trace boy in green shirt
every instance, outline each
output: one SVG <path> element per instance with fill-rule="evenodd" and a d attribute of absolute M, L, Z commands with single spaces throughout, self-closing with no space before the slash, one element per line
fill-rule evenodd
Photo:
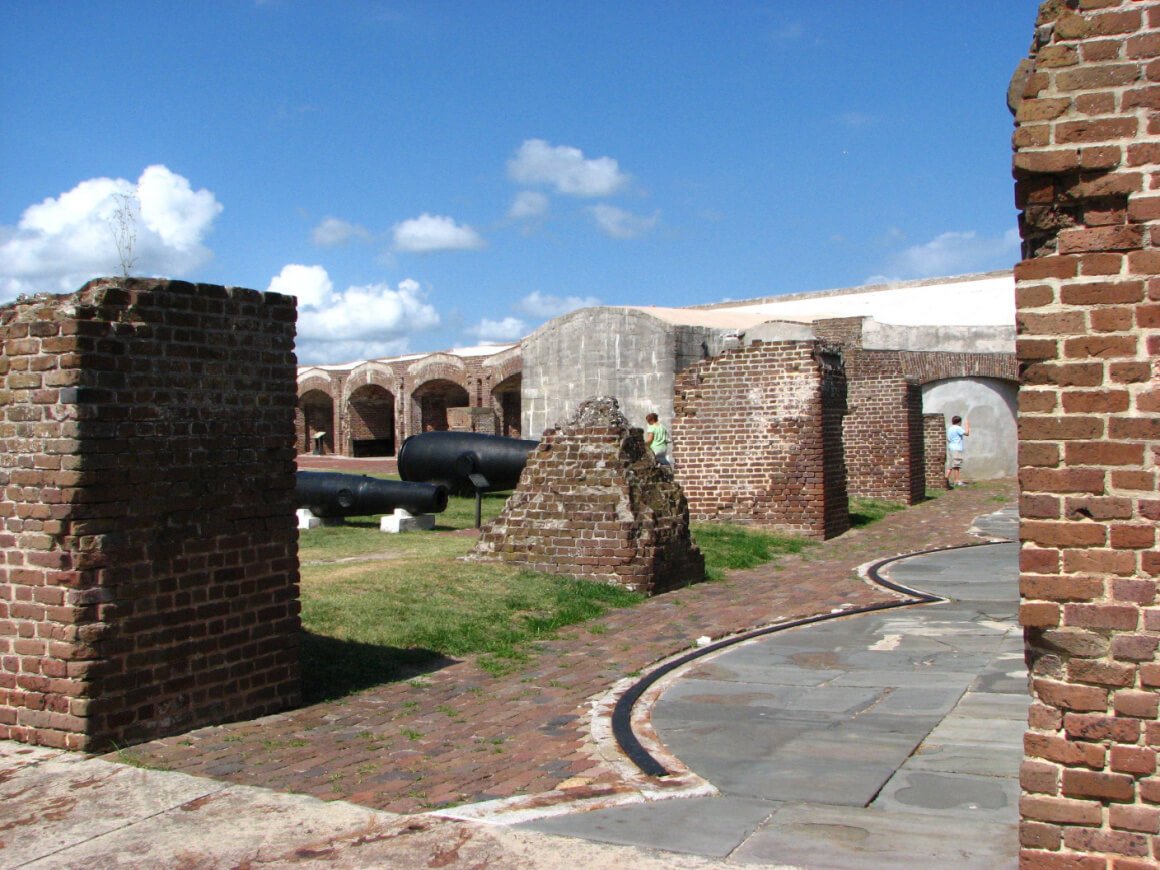
<path fill-rule="evenodd" d="M 658 463 L 666 466 L 670 464 L 668 454 L 670 443 L 669 435 L 665 427 L 660 423 L 657 414 L 649 413 L 646 417 L 647 426 L 644 437 L 646 445 L 650 447 Z"/>

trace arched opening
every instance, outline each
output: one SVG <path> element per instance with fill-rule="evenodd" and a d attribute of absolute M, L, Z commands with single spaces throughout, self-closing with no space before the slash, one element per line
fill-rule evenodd
<path fill-rule="evenodd" d="M 522 374 L 517 372 L 494 387 L 492 391 L 493 403 L 497 413 L 498 423 L 498 434 L 508 437 L 521 438 L 521 423 L 522 413 L 521 396 Z"/>
<path fill-rule="evenodd" d="M 444 431 L 449 430 L 448 409 L 466 407 L 470 404 L 469 396 L 465 388 L 451 381 L 439 379 L 424 383 L 413 391 L 412 397 L 414 416 L 419 432 L 436 431 Z"/>
<path fill-rule="evenodd" d="M 1017 421 L 1018 383 L 999 379 L 970 377 L 936 381 L 922 385 L 923 413 L 942 413 L 947 425 L 955 414 L 970 422 L 971 434 L 966 440 L 963 456 L 963 476 L 965 480 L 1015 477 L 1018 471 L 1018 444 Z"/>
<path fill-rule="evenodd" d="M 298 425 L 298 452 L 302 454 L 329 455 L 334 454 L 334 402 L 330 395 L 321 390 L 310 390 L 299 398 L 297 419 Z"/>
<path fill-rule="evenodd" d="M 390 456 L 395 455 L 395 397 L 389 390 L 376 385 L 365 385 L 355 390 L 350 396 L 348 410 L 352 456 L 357 457 Z"/>

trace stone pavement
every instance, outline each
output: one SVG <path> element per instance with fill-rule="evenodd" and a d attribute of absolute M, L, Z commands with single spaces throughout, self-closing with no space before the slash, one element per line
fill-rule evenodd
<path fill-rule="evenodd" d="M 503 855 L 501 866 L 553 866 L 544 856 L 600 866 L 623 865 L 627 854 L 637 866 L 717 866 L 701 853 L 679 856 L 549 837 L 540 832 L 480 826 L 446 817 L 530 818 L 552 813 L 555 807 L 605 807 L 674 792 L 696 793 L 687 776 L 647 781 L 593 735 L 602 731 L 589 712 L 613 684 L 693 645 L 698 636 L 717 638 L 781 620 L 898 599 L 896 595 L 868 585 L 855 573 L 858 566 L 886 555 L 977 542 L 968 532 L 971 519 L 1014 501 L 1014 484 L 1003 482 L 958 490 L 811 549 L 805 555 L 655 598 L 545 642 L 529 668 L 505 677 L 492 677 L 468 659 L 409 682 L 382 686 L 346 699 L 244 723 L 204 729 L 110 755 L 155 769 L 145 770 L 11 745 L 0 756 L 0 866 L 18 866 L 36 856 L 55 866 L 115 866 L 123 849 L 82 824 L 78 843 L 50 836 L 67 832 L 90 797 L 102 811 L 112 805 L 157 821 L 153 827 L 190 832 L 190 839 L 144 836 L 137 822 L 117 824 L 117 813 L 102 812 L 113 832 L 137 831 L 135 855 L 161 860 L 163 849 L 187 843 L 191 866 L 233 865 L 240 854 L 253 864 L 323 860 L 334 866 L 372 866 L 392 849 L 415 848 L 411 859 L 391 858 L 393 866 L 472 866 L 470 862 Z M 775 795 L 740 796 L 759 803 L 782 800 Z M 56 792 L 47 785 L 37 804 L 36 783 L 59 782 Z M 39 832 L 21 847 L 16 832 Z M 158 772 L 157 768 L 192 774 L 216 781 Z M 281 794 L 238 787 L 255 785 Z M 118 798 L 126 788 L 135 798 Z"/>
<path fill-rule="evenodd" d="M 651 724 L 666 751 L 714 786 L 717 794 L 685 800 L 655 801 L 525 822 L 526 829 L 730 860 L 730 864 L 781 862 L 824 868 L 1013 866 L 1017 860 L 1019 773 L 1028 703 L 1022 634 L 1018 626 L 1018 543 L 1007 543 L 911 557 L 890 567 L 890 580 L 950 598 L 939 604 L 850 616 L 758 637 L 687 665 L 651 706 Z M 1013 511 L 1003 515 L 1014 538 L 1018 523 Z"/>

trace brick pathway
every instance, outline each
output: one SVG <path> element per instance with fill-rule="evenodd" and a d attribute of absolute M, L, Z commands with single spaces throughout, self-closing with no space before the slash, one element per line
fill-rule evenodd
<path fill-rule="evenodd" d="M 951 492 L 769 566 L 731 573 L 728 578 L 655 597 L 640 605 L 561 632 L 556 639 L 542 644 L 530 664 L 513 674 L 494 678 L 469 658 L 412 681 L 387 684 L 347 698 L 249 722 L 209 728 L 131 748 L 131 754 L 143 763 L 231 782 L 348 801 L 395 812 L 410 813 L 460 803 L 537 794 L 560 788 L 577 797 L 615 793 L 626 788 L 619 774 L 596 755 L 586 724 L 590 702 L 622 678 L 689 647 L 703 634 L 715 639 L 782 619 L 825 613 L 843 604 L 859 606 L 893 598 L 856 577 L 856 566 L 900 553 L 978 542 L 966 533 L 972 519 L 1015 501 L 1014 481 L 977 484 Z"/>

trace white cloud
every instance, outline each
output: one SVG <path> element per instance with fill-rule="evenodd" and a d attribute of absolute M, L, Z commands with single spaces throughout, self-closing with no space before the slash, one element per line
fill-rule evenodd
<path fill-rule="evenodd" d="M 610 157 L 586 159 L 580 149 L 568 146 L 553 146 L 541 139 L 531 139 L 523 142 L 513 158 L 509 160 L 507 166 L 509 177 L 519 184 L 549 186 L 562 194 L 585 197 L 609 196 L 628 184 L 629 176 L 621 172 L 617 161 Z"/>
<path fill-rule="evenodd" d="M 659 212 L 650 217 L 639 216 L 609 204 L 599 204 L 588 208 L 600 229 L 606 234 L 614 238 L 623 239 L 635 238 L 649 231 L 656 226 L 659 221 Z"/>
<path fill-rule="evenodd" d="M 837 115 L 836 120 L 840 125 L 852 128 L 863 128 L 875 124 L 877 120 L 875 116 L 866 113 L 855 111 L 848 111 Z"/>
<path fill-rule="evenodd" d="M 336 364 L 402 355 L 410 352 L 409 340 L 406 337 L 388 340 L 357 340 L 324 342 L 299 341 L 296 350 L 299 365 Z"/>
<path fill-rule="evenodd" d="M 798 22 L 790 22 L 783 25 L 771 32 L 771 37 L 774 42 L 784 43 L 801 41 L 805 34 L 805 29 L 802 23 Z"/>
<path fill-rule="evenodd" d="M 135 235 L 132 246 L 133 273 L 175 277 L 187 274 L 212 256 L 203 243 L 222 207 L 209 190 L 192 190 L 189 181 L 160 164 L 147 167 L 136 182 L 102 177 L 85 180 L 58 197 L 27 207 L 16 227 L 0 227 L 0 301 L 36 292 L 69 292 L 93 277 L 121 273 L 121 260 L 114 231 L 114 215 L 125 197 L 136 197 L 130 229 Z"/>
<path fill-rule="evenodd" d="M 447 250 L 465 250 L 478 249 L 486 246 L 483 238 L 470 226 L 456 224 L 452 218 L 424 213 L 420 217 L 402 221 L 393 227 L 394 246 L 397 251 L 423 253 Z"/>
<path fill-rule="evenodd" d="M 549 204 L 549 199 L 547 195 L 537 191 L 521 191 L 516 195 L 508 212 L 509 217 L 515 219 L 527 219 L 541 216 L 548 212 Z"/>
<path fill-rule="evenodd" d="M 321 266 L 308 266 L 296 264 L 288 264 L 282 270 L 279 275 L 273 278 L 267 288 L 268 292 L 297 296 L 300 306 L 317 308 L 332 301 L 333 285 L 326 270 Z"/>
<path fill-rule="evenodd" d="M 510 342 L 523 337 L 527 332 L 527 327 L 524 321 L 510 316 L 497 321 L 485 317 L 475 326 L 469 328 L 465 331 L 482 342 Z"/>
<path fill-rule="evenodd" d="M 424 292 L 417 281 L 405 279 L 395 288 L 382 284 L 352 286 L 341 292 L 335 292 L 326 270 L 320 266 L 289 264 L 270 283 L 266 290 L 298 296 L 301 306 L 298 319 L 298 356 L 301 363 L 330 362 L 379 357 L 405 352 L 411 334 L 432 329 L 440 324 L 439 313 L 426 300 Z"/>
<path fill-rule="evenodd" d="M 1011 228 L 1000 237 L 979 237 L 975 231 L 942 233 L 927 243 L 910 247 L 892 256 L 888 261 L 886 274 L 872 276 L 876 281 L 914 279 L 972 273 L 1010 267 L 1019 260 L 1019 234 L 1017 228 Z"/>
<path fill-rule="evenodd" d="M 602 303 L 597 297 L 583 297 L 574 296 L 560 297 L 542 294 L 538 291 L 534 291 L 522 299 L 517 305 L 517 309 L 530 316 L 541 320 L 545 320 L 560 316 L 581 308 L 598 306 Z"/>
<path fill-rule="evenodd" d="M 371 234 L 365 227 L 332 217 L 327 217 L 312 230 L 312 240 L 314 244 L 323 247 L 333 247 L 342 245 L 352 240 L 367 240 L 371 239 Z"/>

